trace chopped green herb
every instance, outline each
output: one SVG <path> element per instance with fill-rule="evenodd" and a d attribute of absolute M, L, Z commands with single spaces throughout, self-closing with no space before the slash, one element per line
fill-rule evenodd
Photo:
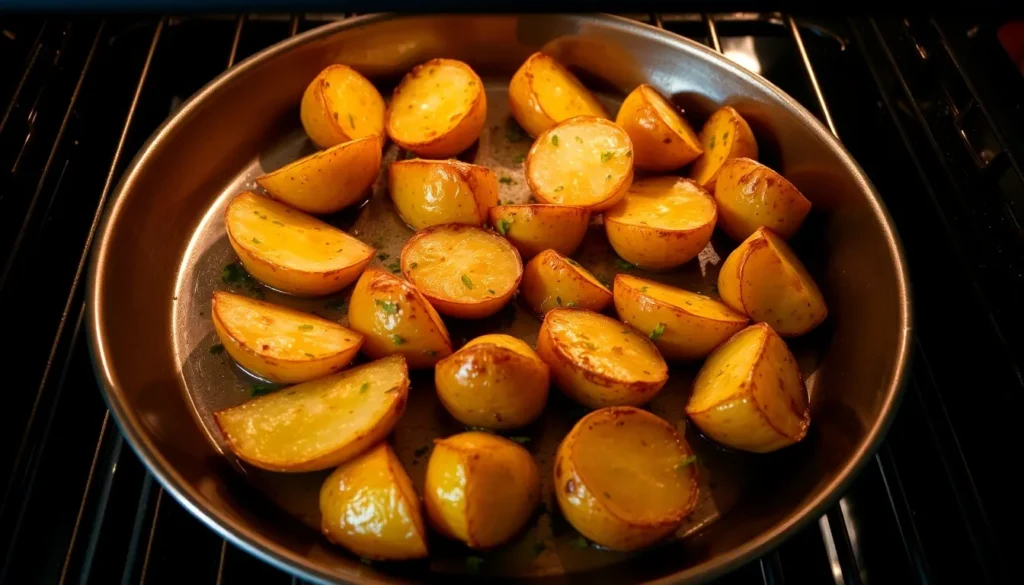
<path fill-rule="evenodd" d="M 601 274 L 594 275 L 600 283 L 607 288 L 611 286 L 611 281 L 606 275 Z"/>
<path fill-rule="evenodd" d="M 261 396 L 272 392 L 277 389 L 275 385 L 269 384 L 257 384 L 252 386 L 250 394 L 253 397 Z"/>
<path fill-rule="evenodd" d="M 583 142 L 582 138 L 578 136 L 575 136 L 575 141 L 580 144 L 584 143 Z"/>
<path fill-rule="evenodd" d="M 310 331 L 314 329 L 313 325 L 309 324 L 298 325 L 298 329 L 302 331 Z"/>
<path fill-rule="evenodd" d="M 389 254 L 382 252 L 377 255 L 378 260 L 383 261 L 389 258 Z"/>
<path fill-rule="evenodd" d="M 513 436 L 509 437 L 506 437 L 510 440 L 519 444 L 526 444 L 533 440 L 529 437 L 523 436 Z"/>
<path fill-rule="evenodd" d="M 209 353 L 213 355 L 217 355 L 223 352 L 225 348 L 223 344 L 215 344 L 210 347 Z"/>
<path fill-rule="evenodd" d="M 659 323 L 650 334 L 650 338 L 652 341 L 656 340 L 664 334 L 666 327 L 664 323 Z"/>
<path fill-rule="evenodd" d="M 473 283 L 469 276 L 465 274 L 461 275 L 461 280 L 465 287 L 469 289 L 473 289 Z"/>
<path fill-rule="evenodd" d="M 562 300 L 560 296 L 556 296 L 556 304 L 559 306 L 563 306 L 563 304 Z"/>
<path fill-rule="evenodd" d="M 278 220 L 272 220 L 272 223 L 279 226 L 283 226 L 286 225 L 282 222 Z"/>
<path fill-rule="evenodd" d="M 315 358 L 315 355 L 311 353 L 305 352 L 304 351 L 304 355 L 310 358 Z"/>
<path fill-rule="evenodd" d="M 391 271 L 396 274 L 400 272 L 401 272 L 401 266 L 399 262 L 395 261 L 388 265 L 387 264 L 387 268 Z"/>
<path fill-rule="evenodd" d="M 351 128 L 355 129 L 355 124 L 354 119 L 352 114 L 350 113 L 348 116 Z"/>
<path fill-rule="evenodd" d="M 604 497 L 608 499 L 612 499 L 612 497 L 609 492 L 605 491 L 606 492 L 603 492 Z"/>
<path fill-rule="evenodd" d="M 569 544 L 575 548 L 584 549 L 589 548 L 589 541 L 581 535 L 577 537 L 570 540 Z"/>
<path fill-rule="evenodd" d="M 714 148 L 715 146 L 716 136 L 712 135 L 708 145 L 709 150 Z"/>
<path fill-rule="evenodd" d="M 558 185 L 554 190 L 554 192 L 560 192 L 564 190 L 564 186 L 562 185 Z"/>
<path fill-rule="evenodd" d="M 397 302 L 375 299 L 375 305 L 383 310 L 384 313 L 389 314 L 397 314 L 399 311 L 399 306 Z"/>
<path fill-rule="evenodd" d="M 259 239 L 254 237 L 252 240 L 253 243 L 258 245 L 262 244 L 262 241 Z"/>
<path fill-rule="evenodd" d="M 370 386 L 369 382 L 364 382 L 360 387 L 360 394 L 365 393 L 368 391 Z"/>
<path fill-rule="evenodd" d="M 578 306 L 578 302 L 574 300 L 575 301 L 570 301 L 565 304 L 565 307 L 570 308 L 576 307 Z"/>
<path fill-rule="evenodd" d="M 547 545 L 543 542 L 536 542 L 533 546 L 533 550 L 534 556 L 540 556 L 543 552 L 547 550 Z"/>
<path fill-rule="evenodd" d="M 729 135 L 729 131 L 725 131 L 723 134 L 722 139 L 723 143 L 727 140 Z"/>
<path fill-rule="evenodd" d="M 339 312 L 347 312 L 348 307 L 348 303 L 343 299 L 335 299 L 325 302 L 324 307 L 330 310 L 335 310 Z"/>
<path fill-rule="evenodd" d="M 502 184 L 511 185 L 516 184 L 515 180 L 510 177 L 506 176 L 503 176 L 499 178 L 498 182 Z"/>
<path fill-rule="evenodd" d="M 415 457 L 421 457 L 428 453 L 430 449 L 429 445 L 425 445 L 416 449 L 413 453 Z"/>
<path fill-rule="evenodd" d="M 614 153 L 610 151 L 605 151 L 600 154 L 600 159 L 602 163 L 607 162 L 614 156 Z"/>
<path fill-rule="evenodd" d="M 415 261 L 410 264 L 410 269 L 414 269 L 418 267 L 418 262 L 415 262 Z"/>
<path fill-rule="evenodd" d="M 525 132 L 514 119 L 510 116 L 506 122 L 505 137 L 511 142 L 517 142 L 522 140 L 528 136 Z"/>
<path fill-rule="evenodd" d="M 266 213 L 265 215 L 257 210 L 254 210 L 253 213 L 258 217 L 262 219 L 267 219 Z"/>
<path fill-rule="evenodd" d="M 405 343 L 405 342 L 404 338 L 396 334 L 392 334 L 390 337 L 394 345 L 401 345 Z"/>
<path fill-rule="evenodd" d="M 225 266 L 222 272 L 222 279 L 225 284 L 232 285 L 236 285 L 249 288 L 255 285 L 255 280 L 238 261 Z"/>
<path fill-rule="evenodd" d="M 576 267 L 581 268 L 583 267 L 576 261 L 570 258 L 565 258 L 566 261 L 570 264 Z"/>
<path fill-rule="evenodd" d="M 612 179 L 612 175 L 610 174 L 609 173 L 606 177 L 606 182 L 610 181 Z"/>
<path fill-rule="evenodd" d="M 551 141 L 552 145 L 556 147 L 559 146 L 559 139 L 557 135 L 553 135 L 551 139 Z"/>
<path fill-rule="evenodd" d="M 697 459 L 696 455 L 692 454 L 683 458 L 675 467 L 675 471 L 679 472 L 683 470 L 687 467 L 695 463 Z"/>
<path fill-rule="evenodd" d="M 437 354 L 438 353 L 434 350 L 426 350 L 424 353 L 429 356 L 431 357 L 435 357 Z"/>
<path fill-rule="evenodd" d="M 514 162 L 518 164 L 524 162 L 526 158 L 526 156 L 522 154 L 519 154 L 521 155 L 517 155 L 514 159 Z"/>
<path fill-rule="evenodd" d="M 467 569 L 470 573 L 479 573 L 484 562 L 483 558 L 475 556 L 467 557 L 465 561 Z"/>
<path fill-rule="evenodd" d="M 585 342 L 585 345 L 589 350 L 594 351 L 598 348 L 597 347 L 594 343 L 590 342 Z"/>
<path fill-rule="evenodd" d="M 626 270 L 630 270 L 636 267 L 634 265 L 618 257 L 616 257 L 613 263 L 618 268 Z"/>
<path fill-rule="evenodd" d="M 507 235 L 508 232 L 513 222 L 512 220 L 504 219 L 500 219 L 497 224 L 497 231 L 502 235 Z"/>
<path fill-rule="evenodd" d="M 487 292 L 492 295 L 494 295 L 496 294 L 495 290 L 489 288 Z"/>
<path fill-rule="evenodd" d="M 647 286 L 643 286 L 638 290 L 642 293 L 648 292 L 647 291 L 649 287 Z"/>

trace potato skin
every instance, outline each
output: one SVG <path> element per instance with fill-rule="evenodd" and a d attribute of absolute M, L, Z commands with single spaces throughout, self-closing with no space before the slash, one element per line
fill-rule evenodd
<path fill-rule="evenodd" d="M 536 137 L 552 126 L 575 115 L 588 115 L 609 118 L 607 111 L 572 73 L 550 56 L 538 52 L 528 57 L 513 76 L 509 88 L 509 101 L 512 114 L 521 127 L 532 137 Z M 542 75 L 542 68 L 557 72 L 567 82 L 561 85 L 565 94 L 561 99 L 570 103 L 575 103 L 577 109 L 567 116 L 557 115 L 545 108 L 538 93 L 538 89 L 544 92 L 543 87 L 557 82 L 552 75 Z M 547 104 L 549 108 L 557 104 Z"/>
<path fill-rule="evenodd" d="M 440 224 L 453 223 L 481 226 L 487 220 L 489 210 L 498 204 L 498 184 L 496 174 L 488 168 L 455 160 L 434 161 L 419 159 L 392 162 L 389 168 L 389 191 L 396 210 L 408 225 L 417 230 Z"/>
<path fill-rule="evenodd" d="M 788 239 L 796 233 L 811 209 L 811 204 L 796 187 L 781 175 L 763 164 L 749 158 L 739 157 L 726 160 L 722 165 L 716 184 L 714 196 L 719 208 L 719 225 L 733 240 L 742 241 L 760 227 L 768 227 L 784 239 Z"/>
<path fill-rule="evenodd" d="M 653 104 L 653 100 L 661 99 L 674 111 L 674 107 L 650 85 L 643 84 L 630 93 L 623 102 L 614 121 L 627 132 L 634 146 L 634 163 L 637 168 L 649 171 L 664 172 L 675 170 L 692 162 L 703 153 L 699 138 L 679 112 L 674 112 L 678 118 L 677 122 L 682 132 L 675 130 Z"/>
<path fill-rule="evenodd" d="M 704 151 L 703 155 L 695 161 L 690 171 L 690 177 L 704 188 L 713 192 L 723 162 L 730 158 L 743 157 L 756 159 L 758 155 L 758 146 L 752 131 L 747 123 L 735 109 L 728 105 L 718 110 L 707 120 L 700 133 L 701 146 Z"/>
<path fill-rule="evenodd" d="M 550 248 L 567 257 L 575 252 L 582 242 L 588 229 L 591 214 L 590 210 L 584 207 L 550 204 L 527 204 L 523 205 L 501 205 L 490 208 L 490 224 L 516 247 L 525 261 Z"/>
<path fill-rule="evenodd" d="M 532 311 L 542 317 L 550 310 L 563 307 L 587 309 L 597 312 L 603 311 L 612 301 L 612 293 L 577 263 L 553 250 L 545 250 L 528 262 L 524 270 L 521 288 L 521 298 Z"/>
<path fill-rule="evenodd" d="M 303 127 L 313 143 L 322 149 L 370 135 L 384 136 L 384 120 L 385 106 L 383 98 L 371 82 L 350 67 L 340 64 L 334 64 L 323 70 L 310 84 L 305 91 L 301 100 L 300 115 Z M 346 86 L 346 94 L 343 99 L 347 105 L 343 108 L 330 102 L 326 94 L 331 91 L 332 79 L 336 86 Z"/>

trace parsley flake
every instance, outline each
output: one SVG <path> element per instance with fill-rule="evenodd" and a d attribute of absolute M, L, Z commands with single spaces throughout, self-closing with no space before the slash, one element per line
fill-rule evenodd
<path fill-rule="evenodd" d="M 586 348 L 592 351 L 596 351 L 597 347 L 594 343 L 590 342 L 585 342 L 585 346 Z"/>
<path fill-rule="evenodd" d="M 382 252 L 377 255 L 378 260 L 383 261 L 389 258 L 389 254 Z"/>
<path fill-rule="evenodd" d="M 683 470 L 687 467 L 695 463 L 697 459 L 696 455 L 692 454 L 683 458 L 675 467 L 675 471 L 679 472 Z"/>
<path fill-rule="evenodd" d="M 259 239 L 254 237 L 252 240 L 253 243 L 259 245 L 263 243 L 262 240 Z"/>
<path fill-rule="evenodd" d="M 361 394 L 366 393 L 369 389 L 370 385 L 369 382 L 363 382 L 359 390 Z"/>
<path fill-rule="evenodd" d="M 510 177 L 506 176 L 503 176 L 499 178 L 498 182 L 502 184 L 511 185 L 515 185 L 516 181 Z"/>
<path fill-rule="evenodd" d="M 643 286 L 638 290 L 642 293 L 648 292 L 647 291 L 649 287 L 647 286 Z"/>
<path fill-rule="evenodd" d="M 334 299 L 324 303 L 324 308 L 331 310 L 335 310 L 339 312 L 347 312 L 348 307 L 348 303 L 343 299 Z"/>
<path fill-rule="evenodd" d="M 636 266 L 618 257 L 616 257 L 613 263 L 617 267 L 621 269 L 628 270 L 632 269 Z"/>
<path fill-rule="evenodd" d="M 510 440 L 519 444 L 526 444 L 533 440 L 529 437 L 523 436 L 513 436 L 509 437 L 506 437 Z"/>
<path fill-rule="evenodd" d="M 570 301 L 565 304 L 565 307 L 572 308 L 576 307 L 578 306 L 578 302 L 574 300 L 575 301 Z"/>
<path fill-rule="evenodd" d="M 269 384 L 256 384 L 252 386 L 250 393 L 251 397 L 256 397 L 265 395 L 270 393 L 276 390 L 276 386 Z"/>
<path fill-rule="evenodd" d="M 577 136 L 575 136 L 575 141 L 580 144 L 583 144 L 583 141 L 581 137 Z"/>
<path fill-rule="evenodd" d="M 503 236 L 507 234 L 513 222 L 512 220 L 504 219 L 500 219 L 497 224 L 497 231 Z"/>
<path fill-rule="evenodd" d="M 298 330 L 303 331 L 310 331 L 314 329 L 313 325 L 309 324 L 298 325 Z"/>
<path fill-rule="evenodd" d="M 473 283 L 469 276 L 465 274 L 461 275 L 461 280 L 465 287 L 471 290 L 473 289 Z"/>
<path fill-rule="evenodd" d="M 559 146 L 559 139 L 557 135 L 553 135 L 551 139 L 551 141 L 552 145 L 556 147 Z"/>
<path fill-rule="evenodd" d="M 652 331 L 650 334 L 650 338 L 653 342 L 663 335 L 666 327 L 664 323 L 659 323 Z"/>
<path fill-rule="evenodd" d="M 380 308 L 386 314 L 397 314 L 399 311 L 399 306 L 397 302 L 375 299 L 375 305 Z"/>
<path fill-rule="evenodd" d="M 524 162 L 526 158 L 526 156 L 522 154 L 519 154 L 521 155 L 517 155 L 514 159 L 514 162 L 518 164 Z"/>
<path fill-rule="evenodd" d="M 396 334 L 392 334 L 390 337 L 394 345 L 401 345 L 405 343 L 405 342 L 404 338 Z"/>
<path fill-rule="evenodd" d="M 391 271 L 396 274 L 400 272 L 401 272 L 401 266 L 399 262 L 395 261 L 388 265 L 387 264 L 387 268 Z"/>
<path fill-rule="evenodd" d="M 489 288 L 487 292 L 492 295 L 494 295 L 496 294 L 495 290 Z"/>
<path fill-rule="evenodd" d="M 558 185 L 554 190 L 554 192 L 560 192 L 564 190 L 564 186 L 562 185 Z"/>
<path fill-rule="evenodd" d="M 605 151 L 600 154 L 600 159 L 602 163 L 607 162 L 614 156 L 614 153 L 610 151 Z"/>
<path fill-rule="evenodd" d="M 517 142 L 524 139 L 528 136 L 525 132 L 511 116 L 507 119 L 505 133 L 506 139 L 512 142 Z"/>

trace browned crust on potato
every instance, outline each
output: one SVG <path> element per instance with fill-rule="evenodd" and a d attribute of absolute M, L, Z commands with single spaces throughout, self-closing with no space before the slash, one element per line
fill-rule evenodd
<path fill-rule="evenodd" d="M 642 297 L 651 303 L 676 315 L 685 316 L 689 316 L 708 321 L 731 324 L 741 323 L 745 324 L 749 322 L 749 318 L 738 313 L 739 318 L 732 320 L 720 319 L 703 315 L 697 313 L 661 300 L 642 292 L 638 289 L 626 283 L 627 275 L 619 273 L 615 277 L 613 281 L 613 289 L 621 285 L 623 289 L 628 289 L 629 294 Z"/>

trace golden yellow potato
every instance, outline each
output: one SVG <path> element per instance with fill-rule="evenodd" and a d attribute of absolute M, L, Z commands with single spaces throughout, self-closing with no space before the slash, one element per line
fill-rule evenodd
<path fill-rule="evenodd" d="M 628 134 L 634 146 L 634 164 L 636 168 L 651 171 L 665 172 L 677 169 L 694 161 L 703 153 L 699 138 L 678 109 L 650 85 L 643 84 L 628 95 L 620 108 L 615 120 Z"/>
<path fill-rule="evenodd" d="M 561 122 L 542 133 L 533 144 L 526 158 L 525 173 L 528 184 L 535 197 L 543 203 L 580 206 L 596 212 L 610 208 L 625 196 L 633 180 L 633 167 L 632 144 L 627 134 L 611 121 L 591 116 L 579 116 Z"/>
<path fill-rule="evenodd" d="M 550 379 L 549 368 L 525 342 L 505 334 L 490 334 L 475 338 L 458 351 L 438 363 L 435 369 L 435 387 L 442 404 L 455 419 L 469 426 L 496 429 L 507 429 L 521 427 L 535 420 L 542 412 L 547 401 Z"/>
<path fill-rule="evenodd" d="M 271 471 L 294 472 L 316 471 L 336 466 L 350 459 L 387 436 L 403 412 L 406 404 L 409 380 L 405 359 L 400 356 L 392 356 L 332 375 L 282 389 L 253 399 L 243 404 L 215 412 L 215 420 L 231 450 L 241 459 L 254 466 Z"/>
<path fill-rule="evenodd" d="M 440 161 L 413 159 L 393 162 L 389 168 L 389 187 L 391 198 L 398 213 L 408 225 L 417 230 L 436 225 L 454 223 L 481 226 L 487 221 L 489 210 L 498 204 L 498 184 L 496 175 L 488 168 L 451 159 Z"/>
<path fill-rule="evenodd" d="M 744 157 L 756 159 L 758 155 L 758 147 L 750 127 L 734 108 L 726 106 L 714 112 L 705 123 L 700 133 L 700 138 L 703 154 L 691 167 L 690 177 L 703 187 L 713 192 L 722 163 L 731 158 Z"/>
<path fill-rule="evenodd" d="M 402 147 L 426 158 L 443 158 L 453 156 L 469 148 L 478 138 L 486 121 L 487 107 L 486 92 L 478 75 L 465 63 L 450 59 L 434 59 L 416 67 L 405 76 L 393 94 L 387 116 L 386 129 L 388 136 Z"/>
<path fill-rule="evenodd" d="M 381 95 L 371 82 L 347 65 L 335 64 L 324 69 L 305 90 L 301 103 L 300 116 L 304 129 L 314 144 L 323 149 L 369 135 L 384 136 L 385 103 Z"/>
<path fill-rule="evenodd" d="M 504 205 L 492 207 L 490 211 L 490 223 L 499 233 L 507 238 L 519 251 L 523 259 L 529 259 L 546 249 L 552 249 L 564 255 L 572 255 L 582 242 L 589 224 L 591 212 L 588 208 L 563 205 L 539 204 L 528 204 L 524 205 Z"/>
<path fill-rule="evenodd" d="M 766 323 L 759 323 L 742 330 L 711 354 L 697 375 L 686 410 L 687 415 L 706 436 L 728 447 L 759 453 L 771 452 L 803 440 L 810 423 L 807 393 L 798 364 L 783 340 Z"/>
<path fill-rule="evenodd" d="M 244 192 L 233 199 L 228 205 L 225 220 L 229 242 L 245 268 L 256 278 L 267 285 L 285 292 L 305 296 L 327 295 L 341 290 L 356 280 L 373 257 L 374 249 L 339 229 L 280 203 L 251 192 Z"/>
<path fill-rule="evenodd" d="M 517 290 L 523 271 L 521 259 L 517 251 L 507 240 L 492 232 L 477 227 L 454 224 L 448 224 L 420 230 L 406 243 L 401 252 L 401 266 L 403 275 L 419 289 L 442 314 L 465 319 L 478 319 L 494 314 L 507 304 Z"/>
<path fill-rule="evenodd" d="M 539 502 L 540 492 L 539 471 L 529 452 L 518 444 L 493 434 L 481 432 L 466 432 L 436 441 L 427 466 L 424 499 L 428 518 L 432 526 L 444 535 L 461 541 L 475 549 L 489 549 L 506 542 L 522 529 Z"/>
<path fill-rule="evenodd" d="M 671 424 L 649 412 L 626 406 L 599 409 L 582 418 L 560 444 L 556 454 L 554 478 L 554 491 L 563 516 L 585 537 L 612 550 L 631 551 L 645 547 L 675 532 L 695 507 L 698 499 L 698 474 L 695 455 L 685 440 Z"/>
<path fill-rule="evenodd" d="M 530 56 L 517 71 L 510 82 L 509 91 L 510 106 L 513 116 L 519 124 L 530 136 L 535 137 L 556 124 L 573 117 L 582 115 L 609 118 L 607 111 L 590 91 L 569 71 L 552 57 L 539 52 Z"/>
<path fill-rule="evenodd" d="M 578 309 L 556 309 L 547 313 L 538 334 L 537 353 L 550 368 L 555 382 L 564 393 L 577 402 L 592 408 L 621 405 L 641 405 L 653 399 L 668 380 L 667 364 L 647 335 L 609 317 L 590 311 Z"/>
<path fill-rule="evenodd" d="M 807 333 L 819 325 L 827 316 L 828 311 L 822 294 L 804 266 L 784 240 L 769 229 L 762 227 L 757 230 L 729 255 L 721 268 L 718 278 L 719 293 L 723 301 L 733 309 L 748 315 L 754 322 L 766 322 L 781 336 L 797 336 Z"/>
<path fill-rule="evenodd" d="M 784 239 L 788 239 L 795 234 L 811 209 L 811 202 L 804 197 L 796 187 L 781 175 L 768 167 L 752 159 L 740 157 L 726 160 L 722 165 L 716 184 L 714 196 L 719 210 L 719 225 L 729 236 L 738 241 L 742 241 L 760 227 L 768 227 Z"/>
<path fill-rule="evenodd" d="M 537 315 L 543 316 L 550 310 L 563 307 L 570 308 L 575 307 L 599 312 L 605 309 L 612 301 L 612 293 L 587 270 L 573 260 L 564 256 L 553 250 L 545 250 L 528 262 L 524 271 L 521 290 L 521 298 Z"/>
<path fill-rule="evenodd" d="M 422 558 L 428 556 L 426 528 L 421 511 L 421 504 L 410 479 L 388 442 L 381 442 L 361 455 L 345 463 L 329 475 L 321 487 L 319 499 L 322 532 L 327 539 L 364 558 L 376 560 L 400 560 Z"/>
<path fill-rule="evenodd" d="M 350 327 L 364 336 L 363 353 L 374 359 L 395 354 L 403 355 L 412 369 L 432 367 L 441 359 L 451 354 L 452 346 L 447 328 L 434 308 L 416 287 L 384 270 L 369 268 L 357 282 L 350 299 L 348 315 Z"/>
<path fill-rule="evenodd" d="M 664 176 L 641 179 L 634 182 L 628 192 L 627 197 L 604 213 L 604 223 L 608 240 L 618 255 L 630 263 L 649 270 L 665 270 L 684 264 L 697 256 L 710 241 L 717 219 L 716 204 L 711 195 L 693 181 L 677 177 Z"/>

